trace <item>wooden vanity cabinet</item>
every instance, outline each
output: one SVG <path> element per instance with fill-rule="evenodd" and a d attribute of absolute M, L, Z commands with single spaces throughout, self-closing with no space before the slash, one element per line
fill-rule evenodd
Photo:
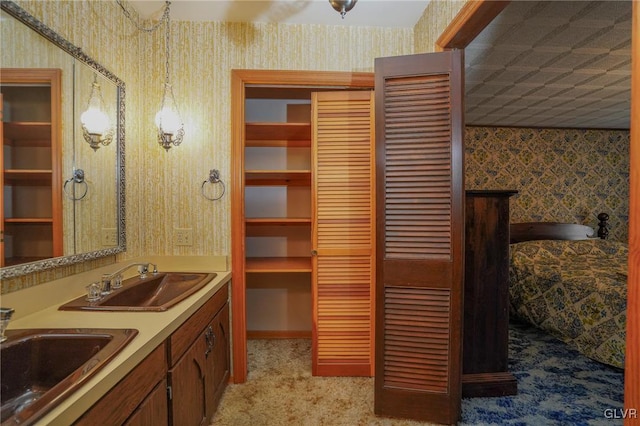
<path fill-rule="evenodd" d="M 102 398 L 87 411 L 73 424 L 91 426 L 100 424 L 109 425 L 129 424 L 134 425 L 165 425 L 169 422 L 167 406 L 166 389 L 166 355 L 165 344 L 161 344 Z"/>
<path fill-rule="evenodd" d="M 75 425 L 174 425 L 209 425 L 228 382 L 230 373 L 230 350 L 228 285 L 225 285 L 164 342 L 160 345 L 112 389 L 77 420 Z"/>
<path fill-rule="evenodd" d="M 230 371 L 228 287 L 226 286 L 220 290 L 181 326 L 168 340 L 168 355 L 169 417 L 173 425 L 195 425 L 208 424 L 216 409 L 228 381 Z"/>

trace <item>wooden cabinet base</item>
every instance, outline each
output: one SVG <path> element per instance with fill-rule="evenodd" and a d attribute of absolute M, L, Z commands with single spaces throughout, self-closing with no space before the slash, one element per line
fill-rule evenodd
<path fill-rule="evenodd" d="M 462 374 L 462 394 L 463 398 L 478 397 L 497 397 L 517 394 L 517 382 L 515 376 L 508 372 L 498 372 L 494 373 Z"/>

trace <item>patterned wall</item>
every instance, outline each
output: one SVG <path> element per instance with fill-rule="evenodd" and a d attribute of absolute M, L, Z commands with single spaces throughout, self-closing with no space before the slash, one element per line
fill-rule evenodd
<path fill-rule="evenodd" d="M 185 136 L 183 144 L 166 152 L 157 144 L 153 120 L 161 100 L 161 83 L 164 78 L 164 40 L 161 34 L 141 35 L 140 61 L 144 63 L 144 79 L 140 82 L 147 101 L 138 110 L 142 137 L 136 140 L 127 139 L 127 222 L 134 225 L 127 228 L 128 244 L 127 256 L 140 256 L 148 253 L 160 255 L 229 255 L 231 248 L 230 223 L 230 198 L 227 193 L 221 200 L 213 202 L 201 197 L 201 183 L 208 178 L 210 169 L 219 169 L 221 178 L 230 187 L 231 161 L 231 94 L 230 79 L 232 69 L 331 70 L 338 71 L 373 71 L 375 57 L 409 54 L 413 52 L 413 30 L 407 29 L 305 25 L 251 24 L 203 22 L 174 22 L 171 27 L 172 52 L 171 77 L 175 94 L 185 121 Z M 194 237 L 193 246 L 177 246 L 173 244 L 175 228 L 192 228 Z"/>
<path fill-rule="evenodd" d="M 597 213 L 604 212 L 609 213 L 610 239 L 621 241 L 628 241 L 629 189 L 629 155 L 630 133 L 626 131 L 475 127 L 468 127 L 466 133 L 466 189 L 516 189 L 520 193 L 511 199 L 511 222 L 544 221 L 556 221 L 585 224 L 597 229 Z"/>
<path fill-rule="evenodd" d="M 127 252 L 118 256 L 118 260 L 146 255 L 228 255 L 230 251 L 230 200 L 228 195 L 218 202 L 207 201 L 200 195 L 200 186 L 213 168 L 219 169 L 223 180 L 230 184 L 231 127 L 230 122 L 230 71 L 235 68 L 258 69 L 323 70 L 373 72 L 374 57 L 413 54 L 414 38 L 412 29 L 358 27 L 196 22 L 172 22 L 171 44 L 172 48 L 171 78 L 185 124 L 186 135 L 183 144 L 166 152 L 157 144 L 153 118 L 160 104 L 164 70 L 164 36 L 163 32 L 141 33 L 128 21 L 115 1 L 38 1 L 18 0 L 18 4 L 115 73 L 126 82 L 126 190 Z M 95 261 L 2 281 L 2 294 L 112 263 L 114 258 Z M 174 246 L 173 228 L 193 228 L 194 246 Z"/>
<path fill-rule="evenodd" d="M 427 6 L 422 16 L 416 24 L 414 28 L 414 36 L 415 40 L 414 53 L 426 53 L 435 51 L 435 43 L 445 29 L 465 4 L 467 0 L 439 0 L 437 1 L 431 1 Z"/>

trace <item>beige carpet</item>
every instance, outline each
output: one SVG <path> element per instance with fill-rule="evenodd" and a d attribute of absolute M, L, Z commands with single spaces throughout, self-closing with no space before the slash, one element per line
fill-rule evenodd
<path fill-rule="evenodd" d="M 311 341 L 307 339 L 285 339 L 281 340 L 248 340 L 248 381 L 243 384 L 230 384 L 226 390 L 212 424 L 230 426 L 324 425 L 329 426 L 384 425 L 403 426 L 428 424 L 424 423 L 377 417 L 373 415 L 374 393 L 374 378 L 316 377 L 311 376 Z"/>

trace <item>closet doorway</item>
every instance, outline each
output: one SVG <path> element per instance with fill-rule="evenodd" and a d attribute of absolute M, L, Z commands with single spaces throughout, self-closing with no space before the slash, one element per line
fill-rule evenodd
<path fill-rule="evenodd" d="M 312 154 L 311 133 L 320 131 L 311 122 L 312 92 L 372 92 L 374 85 L 373 73 L 252 70 L 232 70 L 232 77 L 232 271 L 233 275 L 232 294 L 233 378 L 235 383 L 244 383 L 247 377 L 247 338 L 311 338 L 316 310 L 311 299 L 317 296 L 314 272 L 322 255 L 312 231 L 317 198 L 314 194 L 318 184 L 311 168 L 322 167 Z M 345 367 L 322 366 L 314 339 L 314 373 L 339 375 L 342 368 L 372 376 L 373 344 L 373 313 L 371 308 L 363 321 L 369 341 L 364 341 L 361 360 Z M 371 266 L 368 278 L 360 279 L 373 285 L 373 271 Z M 367 298 L 359 304 L 373 304 L 373 296 Z M 373 229 L 373 213 L 368 218 Z"/>

